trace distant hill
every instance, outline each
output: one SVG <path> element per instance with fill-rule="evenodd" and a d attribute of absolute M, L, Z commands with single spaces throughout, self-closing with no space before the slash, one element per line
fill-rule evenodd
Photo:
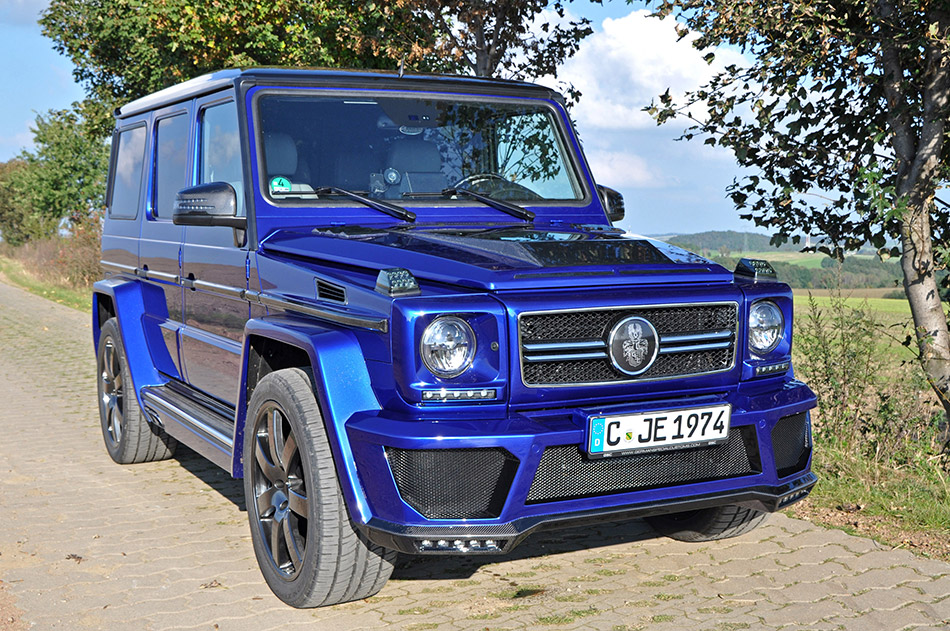
<path fill-rule="evenodd" d="M 839 284 L 844 288 L 894 288 L 900 285 L 901 272 L 896 260 L 882 261 L 873 253 L 862 253 L 847 256 L 839 271 L 834 260 L 822 254 L 799 252 L 806 245 L 787 243 L 778 248 L 772 246 L 768 235 L 747 232 L 725 231 L 710 231 L 701 233 L 665 236 L 662 240 L 710 258 L 728 269 L 733 269 L 740 257 L 764 258 L 770 261 L 776 270 L 779 279 L 795 288 L 829 288 Z"/>
<path fill-rule="evenodd" d="M 805 244 L 786 243 L 778 249 L 770 244 L 770 236 L 758 233 L 730 231 L 708 231 L 698 233 L 666 236 L 663 240 L 697 253 L 705 253 L 710 254 L 728 251 L 730 253 L 776 251 L 799 251 Z"/>

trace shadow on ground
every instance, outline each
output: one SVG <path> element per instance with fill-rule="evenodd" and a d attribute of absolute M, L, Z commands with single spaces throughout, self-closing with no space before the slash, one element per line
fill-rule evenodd
<path fill-rule="evenodd" d="M 483 566 L 523 559 L 543 558 L 547 556 L 653 539 L 659 537 L 643 520 L 635 519 L 621 522 L 610 522 L 573 528 L 543 531 L 530 536 L 511 553 L 503 555 L 465 556 L 438 556 L 400 555 L 392 578 L 398 580 L 455 580 L 468 578 Z M 504 576 L 496 575 L 504 580 Z"/>
<path fill-rule="evenodd" d="M 174 457 L 183 468 L 204 482 L 232 503 L 242 512 L 246 511 L 243 484 L 242 480 L 232 478 L 230 474 L 183 444 L 179 443 Z"/>
<path fill-rule="evenodd" d="M 634 519 L 620 522 L 607 522 L 570 528 L 540 531 L 530 536 L 511 553 L 502 555 L 468 556 L 461 555 L 445 556 L 400 555 L 392 578 L 398 580 L 455 580 L 468 578 L 483 566 L 523 559 L 542 558 L 554 554 L 560 554 L 652 539 L 658 536 L 643 520 Z M 180 444 L 174 457 L 182 467 L 232 503 L 241 511 L 246 511 L 242 480 L 233 479 L 230 474 L 184 445 Z"/>

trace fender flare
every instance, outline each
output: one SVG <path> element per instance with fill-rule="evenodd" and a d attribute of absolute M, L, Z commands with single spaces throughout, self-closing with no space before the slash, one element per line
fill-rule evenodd
<path fill-rule="evenodd" d="M 327 327 L 308 321 L 280 316 L 266 316 L 249 320 L 245 327 L 241 386 L 235 425 L 232 474 L 236 478 L 243 477 L 243 448 L 249 398 L 247 394 L 248 373 L 252 337 L 272 339 L 301 349 L 308 355 L 313 372 L 314 392 L 322 414 L 341 487 L 352 518 L 359 523 L 366 523 L 371 517 L 358 475 L 344 424 L 357 412 L 374 411 L 381 407 L 371 385 L 370 377 L 362 350 L 355 335 L 350 331 Z"/>
<path fill-rule="evenodd" d="M 150 299 L 146 294 L 147 290 L 140 281 L 121 278 L 112 278 L 96 282 L 93 287 L 93 341 L 97 350 L 101 329 L 97 314 L 100 296 L 109 296 L 113 303 L 116 318 L 130 372 L 131 384 L 141 409 L 146 409 L 139 393 L 143 387 L 162 385 L 167 381 L 156 369 L 151 353 L 151 348 L 143 322 L 147 304 L 152 311 L 160 307 L 167 309 L 162 294 L 160 304 L 156 305 L 154 298 Z"/>

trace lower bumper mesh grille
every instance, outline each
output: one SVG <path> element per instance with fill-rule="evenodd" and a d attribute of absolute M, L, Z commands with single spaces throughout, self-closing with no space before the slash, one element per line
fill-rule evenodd
<path fill-rule="evenodd" d="M 811 452 L 811 441 L 810 430 L 807 413 L 804 412 L 781 418 L 772 430 L 772 445 L 778 476 L 783 477 L 802 471 L 807 465 Z"/>
<path fill-rule="evenodd" d="M 758 473 L 762 471 L 754 426 L 745 426 L 731 429 L 727 442 L 717 446 L 604 458 L 590 459 L 575 445 L 550 447 L 545 450 L 527 497 L 527 503 L 532 504 L 590 497 L 683 484 L 725 479 Z"/>
<path fill-rule="evenodd" d="M 400 495 L 405 502 L 428 519 L 461 519 L 494 518 L 500 515 L 518 466 L 518 459 L 502 448 L 448 449 L 410 450 L 387 447 L 386 454 Z"/>

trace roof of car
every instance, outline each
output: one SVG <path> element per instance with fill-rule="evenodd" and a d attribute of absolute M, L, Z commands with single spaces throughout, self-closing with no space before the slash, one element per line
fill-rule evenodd
<path fill-rule="evenodd" d="M 549 88 L 526 82 L 459 75 L 413 73 L 401 74 L 395 71 L 300 68 L 255 67 L 244 69 L 229 69 L 203 75 L 142 97 L 117 109 L 116 118 L 123 118 L 169 105 L 223 89 L 241 83 L 289 86 L 376 88 L 400 89 L 424 91 L 428 90 L 470 92 L 485 94 L 521 94 L 525 96 L 563 100 L 559 93 Z"/>

